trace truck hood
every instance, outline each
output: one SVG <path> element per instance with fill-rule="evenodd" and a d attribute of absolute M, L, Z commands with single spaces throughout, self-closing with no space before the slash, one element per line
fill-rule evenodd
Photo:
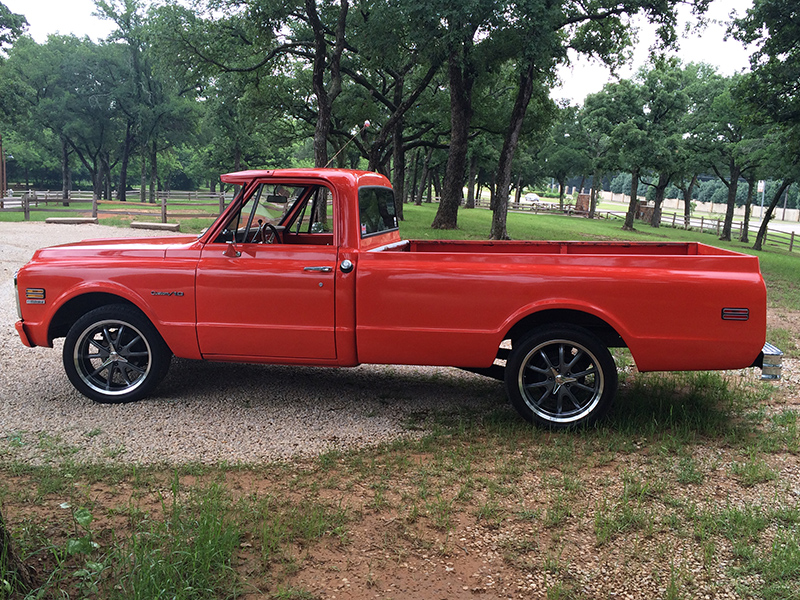
<path fill-rule="evenodd" d="M 124 238 L 95 239 L 38 249 L 34 254 L 32 262 L 45 261 L 51 261 L 92 258 L 163 258 L 172 250 L 184 249 L 197 243 L 197 236 L 166 236 L 162 237 Z"/>

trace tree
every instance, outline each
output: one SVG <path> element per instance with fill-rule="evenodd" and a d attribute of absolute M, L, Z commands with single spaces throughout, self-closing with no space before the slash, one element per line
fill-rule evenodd
<path fill-rule="evenodd" d="M 647 117 L 644 110 L 645 96 L 642 86 L 630 80 L 622 80 L 617 83 L 606 84 L 601 92 L 588 96 L 585 101 L 586 121 L 587 130 L 595 136 L 604 135 L 608 137 L 610 148 L 605 164 L 625 171 L 631 174 L 630 201 L 623 227 L 626 230 L 633 230 L 638 200 L 638 192 L 641 174 L 649 163 L 650 142 L 647 130 Z"/>
<path fill-rule="evenodd" d="M 772 198 L 762 222 L 754 246 L 756 250 L 761 250 L 768 223 L 780 199 L 781 194 L 795 181 L 800 180 L 799 154 L 800 150 L 800 72 L 797 67 L 800 61 L 800 14 L 795 3 L 787 0 L 754 0 L 753 7 L 748 10 L 745 17 L 735 20 L 730 29 L 734 36 L 745 43 L 758 45 L 751 57 L 752 75 L 740 79 L 738 93 L 747 99 L 749 108 L 764 120 L 772 124 L 772 137 L 778 142 L 770 145 L 778 150 L 772 154 L 777 162 L 772 165 L 773 172 L 781 174 L 783 182 Z"/>
<path fill-rule="evenodd" d="M 447 49 L 451 110 L 451 142 L 442 200 L 433 223 L 434 228 L 449 229 L 457 227 L 457 210 L 461 199 L 472 112 L 472 95 L 476 80 L 491 62 L 507 60 L 507 56 L 487 51 L 495 46 L 498 25 L 519 8 L 523 11 L 534 12 L 541 19 L 535 24 L 542 35 L 527 38 L 530 43 L 517 51 L 516 58 L 533 55 L 541 72 L 551 74 L 556 65 L 567 60 L 566 48 L 570 47 L 579 53 L 593 56 L 615 66 L 624 59 L 624 51 L 631 42 L 629 17 L 642 11 L 648 19 L 658 23 L 659 38 L 666 44 L 675 43 L 675 9 L 680 0 L 666 0 L 656 3 L 645 0 L 594 0 L 590 2 L 567 0 L 555 3 L 544 0 L 519 1 L 509 0 L 473 0 L 456 4 L 442 0 L 425 3 L 431 19 L 440 24 L 440 38 Z M 706 10 L 709 0 L 696 0 L 691 3 L 698 12 Z M 555 38 L 562 43 L 552 43 Z"/>
<path fill-rule="evenodd" d="M 698 125 L 695 130 L 701 144 L 707 154 L 710 167 L 727 188 L 726 213 L 720 239 L 730 241 L 732 225 L 737 198 L 739 181 L 748 171 L 757 167 L 761 158 L 760 149 L 763 144 L 764 128 L 750 107 L 738 96 L 737 89 L 741 76 L 737 75 L 730 78 L 715 77 L 709 78 L 709 102 L 698 111 Z"/>
<path fill-rule="evenodd" d="M 0 2 L 0 48 L 14 43 L 14 41 L 22 35 L 29 24 L 23 15 L 12 13 L 4 3 Z"/>
<path fill-rule="evenodd" d="M 645 102 L 644 110 L 646 119 L 645 124 L 650 144 L 648 167 L 659 176 L 655 182 L 644 179 L 643 181 L 655 190 L 654 208 L 650 225 L 659 228 L 661 221 L 661 212 L 667 186 L 685 168 L 685 152 L 687 144 L 685 136 L 685 120 L 689 98 L 686 89 L 688 85 L 687 77 L 678 59 L 658 58 L 652 62 L 652 67 L 638 75 L 642 82 Z"/>
<path fill-rule="evenodd" d="M 559 205 L 563 211 L 566 183 L 569 178 L 577 174 L 587 172 L 589 165 L 588 142 L 586 138 L 586 132 L 580 122 L 578 109 L 573 106 L 566 106 L 561 108 L 559 118 L 550 129 L 548 136 L 541 149 L 540 154 L 545 165 L 546 174 L 554 178 L 559 187 Z"/>

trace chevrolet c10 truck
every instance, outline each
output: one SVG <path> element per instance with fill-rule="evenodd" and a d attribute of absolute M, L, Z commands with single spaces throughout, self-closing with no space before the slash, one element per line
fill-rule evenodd
<path fill-rule="evenodd" d="M 64 337 L 63 364 L 70 381 L 83 395 L 102 403 L 130 402 L 151 394 L 167 372 L 172 356 L 201 360 L 348 367 L 369 363 L 460 367 L 503 379 L 512 404 L 526 420 L 553 428 L 591 424 L 607 411 L 617 390 L 617 370 L 610 348 L 628 347 L 639 371 L 717 370 L 761 367 L 766 377 L 779 377 L 780 351 L 765 343 L 766 293 L 757 258 L 699 243 L 559 242 L 537 241 L 425 241 L 401 239 L 392 188 L 386 178 L 376 173 L 329 169 L 290 169 L 239 172 L 222 176 L 222 182 L 242 186 L 239 194 L 212 226 L 199 236 L 96 240 L 42 249 L 14 276 L 20 315 L 15 327 L 26 347 L 52 347 L 55 338 Z"/>

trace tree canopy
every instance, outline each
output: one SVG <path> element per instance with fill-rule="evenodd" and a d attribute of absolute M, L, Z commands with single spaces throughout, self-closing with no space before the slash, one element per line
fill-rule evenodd
<path fill-rule="evenodd" d="M 657 24 L 661 51 L 676 42 L 677 6 L 687 4 L 702 15 L 711 0 L 469 0 L 458 3 L 442 0 L 199 0 L 190 7 L 176 0 L 152 4 L 142 0 L 96 0 L 97 12 L 115 24 L 114 34 L 99 43 L 73 36 L 52 36 L 41 45 L 25 35 L 25 18 L 0 5 L 0 78 L 0 133 L 13 154 L 8 171 L 18 180 L 59 186 L 65 191 L 84 181 L 100 196 L 125 200 L 135 178 L 141 201 L 153 200 L 158 187 L 215 185 L 219 171 L 310 165 L 369 168 L 391 177 L 401 217 L 403 201 L 422 201 L 426 189 L 434 189 L 440 201 L 432 227 L 456 228 L 459 211 L 473 203 L 475 185 L 490 188 L 494 213 L 489 237 L 505 239 L 508 198 L 549 177 L 560 185 L 562 205 L 568 179 L 593 180 L 592 213 L 600 183 L 624 171 L 631 201 L 625 226 L 631 227 L 641 189 L 652 189 L 654 227 L 667 189 L 674 185 L 689 199 L 711 175 L 727 190 L 728 217 L 723 235 L 729 236 L 734 206 L 742 201 L 741 183 L 760 178 L 797 181 L 796 153 L 777 150 L 800 147 L 800 89 L 797 10 L 787 0 L 756 0 L 747 15 L 731 23 L 731 34 L 753 46 L 752 74 L 723 77 L 706 65 L 684 64 L 656 53 L 649 64 L 631 79 L 614 81 L 578 106 L 558 106 L 549 98 L 558 65 L 567 63 L 571 51 L 617 66 L 625 63 L 633 38 L 634 17 Z"/>

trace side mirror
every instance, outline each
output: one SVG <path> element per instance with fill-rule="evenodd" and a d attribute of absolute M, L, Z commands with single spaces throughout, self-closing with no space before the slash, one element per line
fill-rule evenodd
<path fill-rule="evenodd" d="M 237 258 L 241 256 L 241 252 L 236 248 L 235 242 L 229 242 L 223 255 L 230 258 Z"/>

